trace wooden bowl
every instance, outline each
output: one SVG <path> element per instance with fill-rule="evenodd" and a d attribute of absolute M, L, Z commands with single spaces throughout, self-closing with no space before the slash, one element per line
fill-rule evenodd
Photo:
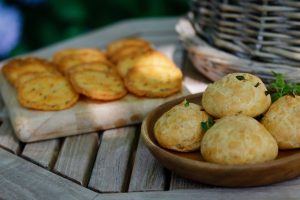
<path fill-rule="evenodd" d="M 211 163 L 204 161 L 199 151 L 188 153 L 181 153 L 165 149 L 159 146 L 154 136 L 154 125 L 160 116 L 174 106 L 178 104 L 185 99 L 196 104 L 201 104 L 202 93 L 199 93 L 180 98 L 166 103 L 160 106 L 148 114 L 148 116 L 143 121 L 141 130 L 144 141 L 146 145 L 154 156 L 167 168 L 184 177 L 196 181 L 212 185 L 232 187 L 242 187 L 266 185 L 294 178 L 300 175 L 300 149 L 280 151 L 278 157 L 274 160 L 258 164 L 236 165 L 223 165 Z"/>

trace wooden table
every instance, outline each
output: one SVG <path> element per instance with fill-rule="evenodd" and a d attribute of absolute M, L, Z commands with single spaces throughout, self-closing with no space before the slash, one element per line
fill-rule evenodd
<path fill-rule="evenodd" d="M 180 177 L 160 165 L 147 149 L 140 138 L 140 125 L 126 127 L 99 132 L 88 133 L 82 135 L 25 144 L 18 141 L 15 137 L 9 121 L 6 116 L 5 106 L 1 103 L 2 121 L 0 132 L 0 199 L 41 199 L 45 200 L 52 199 L 134 199 L 226 199 L 300 199 L 300 178 L 269 186 L 248 188 L 226 188 L 214 187 L 190 181 Z M 185 57 L 181 46 L 173 27 L 179 18 L 161 18 L 157 19 L 146 19 L 124 21 L 67 41 L 31 53 L 37 56 L 48 57 L 56 50 L 67 47 L 96 47 L 104 48 L 109 41 L 127 36 L 141 36 L 153 42 L 158 49 L 168 52 L 182 69 L 185 75 L 184 83 L 192 93 L 203 91 L 208 81 L 192 68 Z"/>

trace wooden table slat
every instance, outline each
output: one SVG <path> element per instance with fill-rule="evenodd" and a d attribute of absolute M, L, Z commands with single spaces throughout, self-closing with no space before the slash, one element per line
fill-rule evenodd
<path fill-rule="evenodd" d="M 122 192 L 126 191 L 127 184 L 127 180 L 129 172 L 128 166 L 130 166 L 130 156 L 135 145 L 136 131 L 136 127 L 126 127 L 124 128 L 108 130 L 103 133 L 101 143 L 98 151 L 97 156 L 92 173 L 88 187 L 94 190 L 101 192 Z"/>
<path fill-rule="evenodd" d="M 62 148 L 60 152 L 56 163 L 54 167 L 54 171 L 82 185 L 86 186 L 90 176 L 90 172 L 93 164 L 98 147 L 99 141 L 98 133 L 97 132 L 75 136 L 65 138 Z"/>
<path fill-rule="evenodd" d="M 7 113 L 5 109 L 4 112 L 3 110 L 4 116 L 3 121 L 0 127 L 0 147 L 1 147 L 10 151 L 16 154 L 20 153 L 21 146 L 19 142 L 14 133 L 13 127 L 12 126 L 7 116 Z"/>
<path fill-rule="evenodd" d="M 13 200 L 54 200 L 52 199 L 61 200 L 71 199 L 73 200 L 80 199 L 91 200 L 98 194 L 94 192 L 78 185 L 61 177 L 50 172 L 40 167 L 10 153 L 0 148 L 0 199 Z"/>
<path fill-rule="evenodd" d="M 142 137 L 140 137 L 137 149 L 133 168 L 129 187 L 129 192 L 146 191 L 163 191 L 165 188 L 167 184 L 167 179 L 166 170 L 157 160 L 150 152 L 145 145 L 142 139 Z"/>
<path fill-rule="evenodd" d="M 31 161 L 47 169 L 52 169 L 54 164 L 56 160 L 60 149 L 60 145 L 61 145 L 60 139 L 54 139 L 52 140 L 48 140 L 26 144 L 23 150 L 22 155 L 22 156 Z"/>
<path fill-rule="evenodd" d="M 172 172 L 170 184 L 170 186 L 169 190 L 175 190 L 190 189 L 194 189 L 209 188 L 209 186 L 204 184 L 187 179 L 183 178 L 179 176 L 173 172 Z"/>

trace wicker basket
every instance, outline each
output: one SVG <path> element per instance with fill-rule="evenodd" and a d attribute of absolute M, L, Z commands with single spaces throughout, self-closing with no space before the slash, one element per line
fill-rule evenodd
<path fill-rule="evenodd" d="M 189 56 L 196 68 L 210 79 L 215 80 L 228 73 L 238 71 L 254 73 L 260 76 L 264 79 L 268 80 L 273 78 L 272 71 L 283 73 L 289 81 L 300 82 L 300 2 L 288 0 L 237 0 L 233 1 L 227 0 L 193 0 L 191 6 L 191 10 L 187 18 L 180 20 L 176 28 L 184 45 L 189 53 Z"/>

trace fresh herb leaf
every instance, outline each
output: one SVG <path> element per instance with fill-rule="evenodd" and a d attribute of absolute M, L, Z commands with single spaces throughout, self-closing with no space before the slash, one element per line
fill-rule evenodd
<path fill-rule="evenodd" d="M 235 77 L 239 80 L 245 80 L 245 77 L 241 75 L 239 75 Z"/>
<path fill-rule="evenodd" d="M 185 98 L 184 102 L 184 106 L 187 107 L 189 106 L 189 100 L 188 102 Z"/>
<path fill-rule="evenodd" d="M 204 122 L 201 122 L 201 125 L 202 129 L 206 131 L 213 126 L 215 122 L 214 122 L 213 118 L 209 117 L 208 116 L 208 120 Z"/>
<path fill-rule="evenodd" d="M 284 75 L 280 73 L 278 73 L 272 72 L 275 78 L 275 80 L 271 81 L 269 85 L 268 86 L 268 91 L 271 95 L 272 102 L 274 102 L 281 97 L 286 95 L 290 95 L 294 96 L 296 95 L 300 95 L 300 85 L 295 83 L 289 83 L 284 80 Z"/>
<path fill-rule="evenodd" d="M 258 81 L 254 87 L 258 87 L 260 84 Z"/>

